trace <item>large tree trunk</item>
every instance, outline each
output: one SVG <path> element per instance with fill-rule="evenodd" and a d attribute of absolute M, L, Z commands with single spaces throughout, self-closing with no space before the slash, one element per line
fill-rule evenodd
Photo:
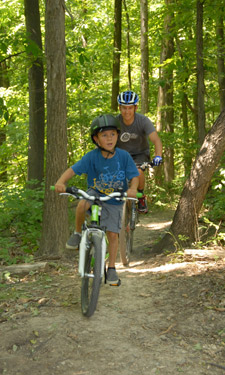
<path fill-rule="evenodd" d="M 206 133 L 205 126 L 205 111 L 204 96 L 205 92 L 204 79 L 203 53 L 203 4 L 204 0 L 197 0 L 197 26 L 196 30 L 197 50 L 197 89 L 198 93 L 197 97 L 198 119 L 198 141 L 201 146 L 202 144 Z"/>
<path fill-rule="evenodd" d="M 217 119 L 209 133 L 207 134 L 197 157 L 191 171 L 190 176 L 186 182 L 178 204 L 170 230 L 163 238 L 153 249 L 153 253 L 159 253 L 167 249 L 172 249 L 176 248 L 173 244 L 189 245 L 198 240 L 198 216 L 204 200 L 214 172 L 225 150 L 225 109 Z"/>
<path fill-rule="evenodd" d="M 40 254 L 60 254 L 65 247 L 66 240 L 68 236 L 68 222 L 67 201 L 50 190 L 50 186 L 54 184 L 67 167 L 67 137 L 66 114 L 66 77 L 65 46 L 65 25 L 64 0 L 46 0 L 46 48 L 47 70 L 47 142 L 46 169 L 46 185 L 44 203 L 43 226 Z"/>
<path fill-rule="evenodd" d="M 44 78 L 42 57 L 35 58 L 32 54 L 32 48 L 29 56 L 31 59 L 31 67 L 29 70 L 29 135 L 28 158 L 28 181 L 35 179 L 39 181 L 39 185 L 43 181 L 44 175 L 44 130 L 45 122 L 44 99 Z M 27 36 L 30 41 L 34 42 L 39 47 L 41 56 L 42 48 L 39 6 L 39 0 L 24 0 Z M 28 186 L 34 188 L 38 185 L 34 184 Z"/>
<path fill-rule="evenodd" d="M 148 113 L 149 109 L 149 97 L 148 99 L 149 93 L 149 60 L 148 37 L 148 1 L 146 0 L 141 0 L 140 3 L 141 25 L 141 113 L 143 114 Z"/>
<path fill-rule="evenodd" d="M 113 63 L 113 68 L 112 85 L 112 89 L 111 106 L 112 110 L 117 111 L 117 97 L 119 93 L 119 87 L 120 71 L 120 67 L 121 45 L 121 28 L 122 6 L 122 0 L 115 0 L 114 21 L 114 42 Z"/>

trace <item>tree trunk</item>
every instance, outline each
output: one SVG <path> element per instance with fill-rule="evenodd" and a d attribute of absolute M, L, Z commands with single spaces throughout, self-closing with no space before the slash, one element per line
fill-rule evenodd
<path fill-rule="evenodd" d="M 165 125 L 165 129 L 164 129 L 166 133 L 173 134 L 174 130 L 174 119 L 173 96 L 173 72 L 170 66 L 165 66 L 163 69 L 164 91 L 165 105 L 164 115 L 165 117 L 164 121 Z M 167 8 L 167 14 L 165 18 L 165 31 L 164 44 L 163 48 L 165 49 L 164 55 L 166 60 L 171 59 L 174 53 L 174 43 L 172 34 L 173 24 L 174 15 L 169 8 L 173 2 L 173 0 L 165 0 Z M 170 183 L 174 178 L 174 152 L 173 147 L 169 145 L 164 148 L 164 166 L 165 182 Z"/>
<path fill-rule="evenodd" d="M 206 133 L 205 126 L 205 110 L 204 97 L 205 93 L 204 78 L 203 54 L 203 0 L 197 0 L 197 24 L 196 33 L 197 39 L 196 37 L 197 43 L 197 90 L 198 92 L 197 97 L 198 119 L 198 144 L 202 145 Z"/>
<path fill-rule="evenodd" d="M 219 86 L 220 106 L 220 110 L 222 111 L 225 107 L 225 76 L 224 55 L 224 27 L 223 18 L 224 17 L 220 16 L 218 21 L 217 22 L 216 32 L 217 36 L 217 58 L 218 78 Z"/>
<path fill-rule="evenodd" d="M 128 72 L 128 84 L 129 90 L 132 90 L 132 86 L 131 71 L 131 65 L 130 48 L 130 25 L 129 14 L 127 9 L 126 0 L 123 0 L 124 7 L 126 15 L 127 23 L 127 51 L 128 67 L 127 66 Z"/>
<path fill-rule="evenodd" d="M 40 56 L 42 51 L 42 47 L 40 23 L 39 0 L 24 0 L 26 25 L 28 42 L 31 47 L 29 56 L 31 60 L 31 66 L 28 77 L 29 79 L 29 135 L 28 158 L 28 181 L 35 179 L 39 181 L 39 183 L 43 181 L 44 175 L 44 131 L 45 121 L 44 98 L 44 78 L 42 57 L 35 58 L 32 52 L 32 44 L 29 42 L 34 42 L 40 50 Z M 34 188 L 38 186 L 34 183 L 33 185 L 29 185 L 29 187 Z"/>
<path fill-rule="evenodd" d="M 149 60 L 148 37 L 148 1 L 146 0 L 140 0 L 140 4 L 141 26 L 141 113 L 143 114 L 148 113 L 149 109 Z"/>
<path fill-rule="evenodd" d="M 225 150 L 225 109 L 220 115 L 209 132 L 206 136 L 201 148 L 192 168 L 190 175 L 186 182 L 177 207 L 170 230 L 163 238 L 153 249 L 153 253 L 159 253 L 166 249 L 173 249 L 179 246 L 188 246 L 192 243 L 199 240 L 198 233 L 198 216 L 204 200 L 213 175 Z"/>
<path fill-rule="evenodd" d="M 111 106 L 112 110 L 117 111 L 117 97 L 119 93 L 119 87 L 120 71 L 120 67 L 121 45 L 121 32 L 122 24 L 121 26 L 122 8 L 122 0 L 115 0 L 114 21 L 114 43 L 113 62 L 113 66 L 112 85 L 112 89 Z"/>
<path fill-rule="evenodd" d="M 66 77 L 65 48 L 65 25 L 64 0 L 48 0 L 46 3 L 46 46 L 47 72 L 47 144 L 46 167 L 46 183 L 44 203 L 43 226 L 40 254 L 60 254 L 65 246 L 68 235 L 68 222 L 67 199 L 59 196 L 50 190 L 50 186 L 54 184 L 67 167 L 67 137 L 66 114 Z"/>
<path fill-rule="evenodd" d="M 6 62 L 0 62 L 0 87 L 8 88 L 10 84 L 9 81 L 8 68 Z M 7 166 L 8 164 L 6 159 L 5 158 L 1 158 L 1 163 L 0 168 L 1 171 L 0 176 L 0 182 L 6 182 L 7 180 Z M 6 141 L 6 122 L 5 125 L 1 127 L 0 128 L 0 148 Z M 2 108 L 1 107 L 2 113 L 4 112 Z M 2 105 L 3 106 L 4 106 L 3 102 Z"/>

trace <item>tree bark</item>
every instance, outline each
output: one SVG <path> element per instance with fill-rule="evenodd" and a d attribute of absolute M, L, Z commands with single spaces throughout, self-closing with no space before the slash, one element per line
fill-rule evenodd
<path fill-rule="evenodd" d="M 170 230 L 153 249 L 153 253 L 160 253 L 165 249 L 174 249 L 178 246 L 188 246 L 192 243 L 199 240 L 198 231 L 198 217 L 204 200 L 213 175 L 225 150 L 225 109 L 218 117 L 210 131 L 206 136 L 201 148 L 192 168 L 190 175 L 186 182 L 177 207 Z"/>
<path fill-rule="evenodd" d="M 173 134 L 174 130 L 174 119 L 173 96 L 173 71 L 170 66 L 166 66 L 163 68 L 164 92 L 165 103 L 164 116 L 164 122 L 165 126 L 164 130 L 166 133 Z M 165 60 L 171 59 L 174 53 L 174 42 L 172 33 L 174 16 L 169 8 L 173 2 L 173 0 L 165 0 L 167 8 L 167 14 L 165 18 L 165 26 L 164 24 L 165 32 L 164 43 L 163 47 Z M 164 168 L 165 182 L 170 183 L 174 178 L 174 150 L 172 146 L 169 145 L 164 148 Z"/>
<path fill-rule="evenodd" d="M 40 56 L 42 52 L 42 47 L 40 23 L 39 0 L 24 0 L 26 25 L 28 42 L 31 46 L 29 56 L 31 60 L 31 67 L 28 74 L 29 82 L 29 135 L 28 158 L 28 181 L 35 179 L 39 181 L 38 186 L 43 181 L 44 175 L 44 133 L 45 121 L 44 98 L 44 77 L 42 56 L 36 58 L 32 52 L 32 46 L 30 42 L 34 42 L 40 50 Z M 28 187 L 33 188 L 37 187 L 37 184 L 33 184 Z"/>
<path fill-rule="evenodd" d="M 131 71 L 131 66 L 130 49 L 130 25 L 129 14 L 127 9 L 126 0 L 123 0 L 124 7 L 126 15 L 127 23 L 127 31 L 126 35 L 127 43 L 127 59 L 128 61 L 127 65 L 128 73 L 128 84 L 129 90 L 132 90 L 132 86 Z"/>
<path fill-rule="evenodd" d="M 224 27 L 223 18 L 224 17 L 220 16 L 217 22 L 216 30 L 217 38 L 217 58 L 218 78 L 219 87 L 220 105 L 220 110 L 222 111 L 225 107 L 225 75 L 224 54 Z"/>
<path fill-rule="evenodd" d="M 115 0 L 114 23 L 114 43 L 113 62 L 113 66 L 112 85 L 112 89 L 111 106 L 112 110 L 117 111 L 117 97 L 119 93 L 120 68 L 121 45 L 121 35 L 122 23 L 121 19 L 122 15 L 122 0 Z"/>
<path fill-rule="evenodd" d="M 141 113 L 143 114 L 148 113 L 149 109 L 149 59 L 148 36 L 148 1 L 146 0 L 140 0 L 140 4 L 141 24 Z"/>
<path fill-rule="evenodd" d="M 68 235 L 68 222 L 67 201 L 50 190 L 50 186 L 54 184 L 67 167 L 67 136 L 66 113 L 66 89 L 65 30 L 64 0 L 46 0 L 46 48 L 47 70 L 47 143 L 46 166 L 46 183 L 44 203 L 43 224 L 42 236 L 39 254 L 59 254 L 63 251 Z"/>
<path fill-rule="evenodd" d="M 204 98 L 205 94 L 204 77 L 203 53 L 203 0 L 197 0 L 197 22 L 196 33 L 197 47 L 196 45 L 197 51 L 197 93 L 198 91 L 197 97 L 198 119 L 198 142 L 201 146 L 205 137 L 206 132 L 205 127 L 205 109 Z"/>

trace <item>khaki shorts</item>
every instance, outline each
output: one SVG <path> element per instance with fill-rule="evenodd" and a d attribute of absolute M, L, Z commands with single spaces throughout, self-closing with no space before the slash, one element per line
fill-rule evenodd
<path fill-rule="evenodd" d="M 106 231 L 114 232 L 115 233 L 119 233 L 121 229 L 122 219 L 123 207 L 123 203 L 118 205 L 106 203 L 107 202 L 101 202 L 102 206 L 102 209 L 100 221 L 100 226 L 106 228 Z M 90 195 L 98 196 L 98 193 L 93 189 L 88 189 L 87 192 Z M 91 212 L 89 209 L 88 211 L 89 215 Z M 89 201 L 89 203 L 93 204 L 94 203 Z"/>

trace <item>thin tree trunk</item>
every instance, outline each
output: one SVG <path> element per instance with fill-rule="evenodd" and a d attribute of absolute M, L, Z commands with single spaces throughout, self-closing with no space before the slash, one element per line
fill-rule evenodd
<path fill-rule="evenodd" d="M 8 68 L 6 63 L 5 61 L 0 63 L 0 87 L 8 88 L 9 86 L 9 81 Z M 1 158 L 1 166 L 0 181 L 2 182 L 6 182 L 7 180 L 7 161 L 4 159 L 6 158 Z M 0 128 L 0 148 L 6 141 L 6 123 L 5 121 L 5 125 Z"/>
<path fill-rule="evenodd" d="M 205 126 L 205 109 L 204 98 L 205 94 L 204 77 L 203 53 L 203 0 L 197 0 L 197 25 L 196 29 L 197 51 L 197 90 L 198 92 L 197 97 L 198 119 L 198 144 L 202 145 L 206 133 Z"/>
<path fill-rule="evenodd" d="M 224 27 L 223 18 L 224 17 L 220 16 L 218 21 L 217 22 L 216 32 L 217 36 L 217 54 L 218 54 L 217 58 L 218 78 L 219 86 L 220 106 L 221 112 L 225 107 L 225 75 L 224 54 Z"/>
<path fill-rule="evenodd" d="M 66 240 L 68 236 L 68 222 L 67 199 L 61 197 L 50 190 L 50 186 L 54 184 L 67 167 L 67 136 L 66 113 L 66 88 L 65 27 L 64 0 L 47 0 L 46 5 L 46 48 L 47 70 L 47 144 L 46 167 L 46 185 L 44 203 L 43 226 L 40 250 L 40 254 L 60 254 L 65 247 Z"/>
<path fill-rule="evenodd" d="M 163 69 L 163 77 L 165 84 L 164 88 L 165 106 L 164 114 L 165 118 L 165 132 L 169 134 L 173 134 L 174 130 L 174 120 L 173 97 L 173 70 L 169 67 L 165 66 Z M 173 4 L 173 0 L 165 0 L 167 8 L 167 14 L 165 18 L 165 33 L 164 46 L 165 50 L 164 55 L 166 60 L 171 59 L 174 53 L 174 43 L 172 34 L 173 22 L 174 15 L 169 8 Z M 164 171 L 165 179 L 166 183 L 170 183 L 174 178 L 174 150 L 172 146 L 166 146 L 164 149 Z"/>
<path fill-rule="evenodd" d="M 131 66 L 130 49 L 130 25 L 129 14 L 127 9 L 126 0 L 123 0 L 124 7 L 126 15 L 127 23 L 127 35 L 126 33 L 127 39 L 127 55 L 128 63 L 127 61 L 128 67 L 128 84 L 129 90 L 132 90 L 132 86 L 131 71 Z"/>
<path fill-rule="evenodd" d="M 148 0 L 140 0 L 140 4 L 141 24 L 141 113 L 143 114 L 148 113 L 149 109 L 149 98 L 148 100 L 149 94 L 149 59 L 148 36 Z"/>
<path fill-rule="evenodd" d="M 113 63 L 112 84 L 112 89 L 111 106 L 112 110 L 117 111 L 117 97 L 119 93 L 119 87 L 120 71 L 120 67 L 121 45 L 121 32 L 122 24 L 121 26 L 122 8 L 122 0 L 115 0 L 114 15 L 114 42 Z"/>
<path fill-rule="evenodd" d="M 44 175 L 44 132 L 45 122 L 44 99 L 44 78 L 42 57 L 35 58 L 31 51 L 30 55 L 31 62 L 31 67 L 29 70 L 29 133 L 28 160 L 28 181 L 35 179 L 39 182 L 38 185 L 43 181 Z M 36 43 L 40 50 L 40 56 L 42 52 L 42 47 L 40 23 L 39 0 L 24 0 L 26 25 L 28 42 L 31 41 Z M 37 184 L 29 185 L 30 189 L 37 187 Z"/>

